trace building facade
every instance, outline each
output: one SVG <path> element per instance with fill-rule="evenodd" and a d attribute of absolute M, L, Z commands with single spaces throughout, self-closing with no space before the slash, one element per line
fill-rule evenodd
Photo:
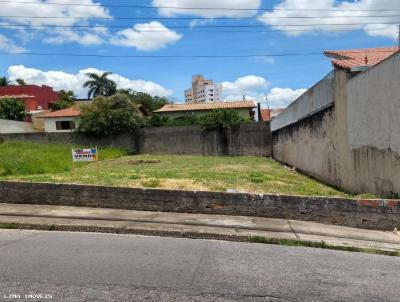
<path fill-rule="evenodd" d="M 197 75 L 192 77 L 192 87 L 184 91 L 185 97 L 185 103 L 207 103 L 218 102 L 222 101 L 222 86 L 218 84 L 214 84 L 213 80 L 207 80 L 201 75 Z"/>
<path fill-rule="evenodd" d="M 44 124 L 45 132 L 51 133 L 56 132 L 71 132 L 75 130 L 76 126 L 76 122 L 80 115 L 80 110 L 76 108 L 72 107 L 65 109 L 61 110 L 44 114 L 39 116 L 39 118 L 44 120 Z"/>
<path fill-rule="evenodd" d="M 0 87 L 0 100 L 7 98 L 13 98 L 18 99 L 24 102 L 26 109 L 27 113 L 34 111 L 51 109 L 52 105 L 56 103 L 61 97 L 59 93 L 54 91 L 52 87 L 47 86 L 27 85 L 17 85 L 13 86 L 8 86 Z"/>

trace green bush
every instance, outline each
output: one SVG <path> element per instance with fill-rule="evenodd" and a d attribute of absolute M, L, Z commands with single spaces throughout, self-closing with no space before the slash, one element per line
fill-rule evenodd
<path fill-rule="evenodd" d="M 25 117 L 26 112 L 25 105 L 24 103 L 16 99 L 12 98 L 8 98 L 6 99 L 2 99 L 0 102 L 0 119 L 12 120 L 19 121 L 23 121 Z"/>
<path fill-rule="evenodd" d="M 223 129 L 236 127 L 243 123 L 249 120 L 241 117 L 239 113 L 235 110 L 229 109 L 217 109 L 206 115 L 200 117 L 199 121 L 199 125 L 200 125 L 202 129 L 207 131 L 210 130 Z"/>
<path fill-rule="evenodd" d="M 110 97 L 98 97 L 90 104 L 81 106 L 81 115 L 78 122 L 78 126 L 77 130 L 93 136 L 107 136 L 120 133 L 133 131 L 138 128 L 144 126 L 144 119 L 139 114 L 137 106 L 127 95 L 121 94 L 116 94 Z"/>
<path fill-rule="evenodd" d="M 196 115 L 190 115 L 182 117 L 175 118 L 163 117 L 157 114 L 152 116 L 149 120 L 149 124 L 154 127 L 172 127 L 179 126 L 200 125 L 204 131 L 230 128 L 239 126 L 240 124 L 246 122 L 251 121 L 240 116 L 240 114 L 236 110 L 228 109 L 218 109 L 214 110 L 207 114 L 199 117 Z"/>

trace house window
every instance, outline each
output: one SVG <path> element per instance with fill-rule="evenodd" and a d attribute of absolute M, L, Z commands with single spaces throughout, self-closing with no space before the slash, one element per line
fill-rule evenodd
<path fill-rule="evenodd" d="M 75 129 L 75 123 L 72 121 L 56 121 L 56 130 L 71 130 Z"/>

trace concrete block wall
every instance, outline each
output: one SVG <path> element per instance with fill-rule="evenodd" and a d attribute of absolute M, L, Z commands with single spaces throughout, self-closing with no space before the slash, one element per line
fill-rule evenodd
<path fill-rule="evenodd" d="M 124 148 L 132 151 L 136 153 L 151 154 L 181 154 L 215 156 L 237 156 L 241 155 L 256 156 L 271 156 L 272 152 L 272 136 L 269 123 L 260 122 L 243 124 L 234 129 L 227 129 L 212 131 L 202 131 L 199 126 L 172 127 L 142 128 L 135 133 L 129 133 L 107 137 L 97 138 L 84 136 L 77 133 L 52 133 L 0 134 L 0 140 L 9 141 L 31 141 L 47 143 L 63 143 L 90 146 L 107 146 Z"/>
<path fill-rule="evenodd" d="M 362 228 L 392 231 L 396 227 L 400 227 L 400 200 L 364 200 L 318 197 L 309 197 L 239 193 L 207 192 L 125 188 L 83 185 L 74 185 L 39 183 L 10 182 L 0 181 L 0 202 L 4 203 L 57 205 L 94 207 L 166 212 L 181 212 L 228 215 L 236 215 L 277 218 L 300 220 Z"/>
<path fill-rule="evenodd" d="M 340 69 L 335 69 L 332 80 L 334 101 L 330 108 L 320 110 L 298 120 L 294 119 L 290 124 L 285 124 L 286 119 L 280 121 L 281 115 L 273 120 L 273 157 L 279 161 L 295 167 L 304 173 L 329 184 L 351 193 L 371 193 L 385 197 L 395 197 L 400 196 L 400 87 L 399 83 L 400 73 L 400 52 L 362 73 L 352 77 L 349 73 Z M 310 102 L 305 97 L 310 95 L 306 93 L 297 101 L 302 100 L 306 105 Z M 331 88 L 326 88 L 329 93 Z"/>

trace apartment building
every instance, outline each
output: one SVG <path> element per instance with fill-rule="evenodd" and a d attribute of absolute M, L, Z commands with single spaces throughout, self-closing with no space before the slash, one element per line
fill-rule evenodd
<path fill-rule="evenodd" d="M 222 87 L 220 84 L 216 84 L 211 80 L 207 80 L 201 75 L 195 75 L 192 79 L 192 87 L 186 90 L 185 91 L 185 103 L 207 103 L 218 102 L 222 101 Z"/>

